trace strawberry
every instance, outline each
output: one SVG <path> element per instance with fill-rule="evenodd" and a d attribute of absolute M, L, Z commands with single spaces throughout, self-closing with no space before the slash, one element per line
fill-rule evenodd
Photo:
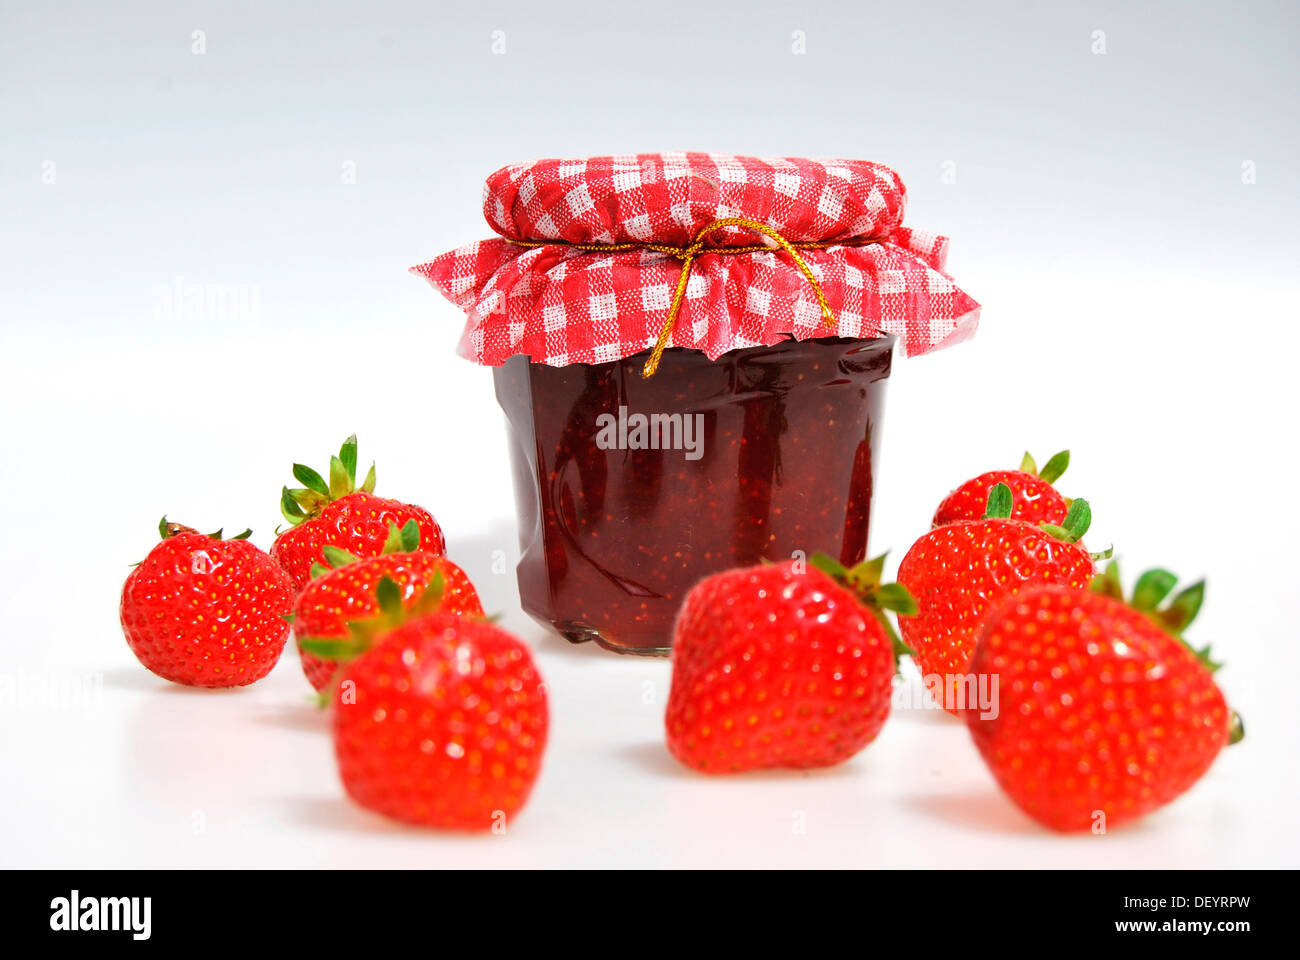
<path fill-rule="evenodd" d="M 726 773 L 773 767 L 818 767 L 843 762 L 875 739 L 888 715 L 896 661 L 892 634 L 883 609 L 911 610 L 910 597 L 896 584 L 880 585 L 883 556 L 846 570 L 830 557 L 816 555 L 811 567 L 796 561 L 731 570 L 703 579 L 686 597 L 675 624 L 672 650 L 673 676 L 666 716 L 667 747 L 682 764 L 709 773 Z"/>
<path fill-rule="evenodd" d="M 1090 525 L 1091 513 L 1086 500 L 1074 500 L 1063 526 L 1047 524 L 1040 526 L 1010 518 L 1013 494 L 1005 484 L 996 484 L 990 492 L 984 520 L 960 521 L 932 529 L 915 542 L 899 566 L 898 579 L 916 599 L 916 615 L 899 617 L 899 629 L 932 694 L 950 712 L 956 713 L 963 701 L 966 666 L 975 647 L 980 621 L 994 605 L 1028 585 L 1053 583 L 1076 587 L 1087 586 L 1095 572 L 1094 559 L 1078 540 Z"/>
<path fill-rule="evenodd" d="M 1215 681 L 1208 649 L 1194 652 L 1180 636 L 1202 604 L 1204 583 L 1196 583 L 1160 607 L 1177 580 L 1163 569 L 1147 572 L 1137 582 L 1131 603 L 1125 603 L 1115 563 L 1088 590 L 1058 585 L 1035 586 L 1006 601 L 987 619 L 969 669 L 996 677 L 999 694 L 995 716 L 963 711 L 974 741 L 1003 790 L 1028 814 L 1053 829 L 1103 831 L 1154 810 L 1187 790 L 1205 773 L 1224 744 L 1238 741 L 1244 732 L 1238 717 L 1230 711 Z"/>
<path fill-rule="evenodd" d="M 990 471 L 964 483 L 943 500 L 933 517 L 932 526 L 936 527 L 963 520 L 978 520 L 983 518 L 989 492 L 997 483 L 1003 483 L 1011 490 L 1013 499 L 1011 518 L 1037 524 L 1044 523 L 1063 524 L 1071 502 L 1055 489 L 1054 484 L 1065 472 L 1069 464 L 1070 455 L 1067 449 L 1056 454 L 1039 470 L 1030 454 L 1025 453 L 1020 469 Z"/>
<path fill-rule="evenodd" d="M 169 523 L 164 516 L 158 528 L 163 539 L 129 575 L 123 589 L 119 617 L 129 646 L 143 665 L 162 678 L 185 685 L 213 688 L 247 685 L 268 674 L 279 659 L 288 634 L 287 616 L 293 601 L 293 585 L 280 564 L 245 539 L 251 530 L 224 541 L 220 532 L 205 536 L 188 527 Z"/>
<path fill-rule="evenodd" d="M 392 579 L 403 591 L 403 602 L 412 602 L 426 590 L 436 575 L 443 577 L 442 612 L 481 618 L 484 612 L 476 590 L 461 568 L 445 558 L 419 549 L 420 535 L 416 520 L 409 520 L 401 530 L 391 524 L 388 539 L 380 556 L 361 560 L 335 546 L 324 546 L 323 551 L 332 568 L 320 564 L 312 568 L 313 579 L 299 592 L 294 605 L 293 625 L 295 637 L 340 638 L 348 636 L 348 621 L 372 619 L 379 611 L 375 595 L 377 584 L 385 577 Z M 336 662 L 318 657 L 300 649 L 301 664 L 309 681 L 317 691 L 325 689 L 337 668 Z"/>
<path fill-rule="evenodd" d="M 316 471 L 301 464 L 293 464 L 293 474 L 304 488 L 283 488 L 281 500 L 281 511 L 291 527 L 276 537 L 270 554 L 280 560 L 299 590 L 309 582 L 311 565 L 324 562 L 323 548 L 327 545 L 337 547 L 359 558 L 379 556 L 387 539 L 390 523 L 401 527 L 409 520 L 417 521 L 424 551 L 439 554 L 446 552 L 442 530 L 432 516 L 421 507 L 374 496 L 375 470 L 373 464 L 360 488 L 356 488 L 357 442 L 354 434 L 344 442 L 338 455 L 331 458 L 328 482 Z"/>
<path fill-rule="evenodd" d="M 303 640 L 303 646 L 316 655 L 350 659 L 341 670 L 333 720 L 334 745 L 341 779 L 348 794 L 362 806 L 400 821 L 449 829 L 501 831 L 524 804 L 538 775 L 549 728 L 546 688 L 525 644 L 489 622 L 435 611 L 441 595 L 442 579 L 436 575 L 425 597 L 408 610 L 403 608 L 401 586 L 385 577 L 375 589 L 382 621 L 390 626 L 354 627 L 351 640 Z"/>

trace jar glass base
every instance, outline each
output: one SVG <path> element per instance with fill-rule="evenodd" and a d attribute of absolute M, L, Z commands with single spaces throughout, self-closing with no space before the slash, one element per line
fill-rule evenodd
<path fill-rule="evenodd" d="M 573 630 L 565 629 L 563 625 L 557 625 L 562 635 L 572 643 L 594 642 L 603 649 L 616 653 L 635 656 L 656 657 L 665 657 L 671 654 L 671 646 L 667 645 L 652 647 L 628 647 L 609 641 L 598 632 L 590 629 Z"/>

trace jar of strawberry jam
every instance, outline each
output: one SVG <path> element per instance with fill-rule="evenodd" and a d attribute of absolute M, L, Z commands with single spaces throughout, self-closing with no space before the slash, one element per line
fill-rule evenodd
<path fill-rule="evenodd" d="M 496 394 L 508 422 L 522 553 L 517 576 L 524 610 L 573 641 L 591 640 L 618 652 L 666 654 L 678 605 L 695 581 L 720 570 L 824 550 L 851 564 L 866 556 L 885 387 L 896 341 L 908 356 L 956 342 L 974 333 L 979 307 L 942 272 L 947 240 L 901 226 L 905 193 L 892 169 L 861 161 L 745 158 L 704 154 L 666 154 L 545 161 L 503 168 L 489 179 L 484 214 L 501 237 L 462 248 L 414 268 L 465 310 L 469 318 L 460 352 L 494 369 Z"/>
<path fill-rule="evenodd" d="M 718 570 L 823 549 L 852 564 L 865 556 L 884 383 L 890 372 L 893 337 L 857 341 L 831 337 L 739 349 L 712 360 L 698 350 L 668 349 L 654 377 L 642 379 L 645 353 L 607 363 L 552 367 L 515 356 L 495 370 L 496 392 L 509 421 L 522 550 L 518 581 L 524 609 L 574 641 L 590 639 L 618 651 L 665 653 L 675 613 L 686 591 L 699 579 Z"/>

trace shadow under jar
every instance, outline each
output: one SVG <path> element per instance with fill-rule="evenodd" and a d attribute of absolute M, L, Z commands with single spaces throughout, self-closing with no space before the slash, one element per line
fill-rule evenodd
<path fill-rule="evenodd" d="M 592 640 L 616 652 L 662 655 L 670 650 L 673 621 L 684 595 L 699 579 L 724 569 L 825 551 L 848 565 L 865 558 L 885 383 L 891 371 L 893 336 L 868 340 L 821 338 L 734 350 L 711 362 L 700 350 L 668 349 L 653 377 L 642 379 L 645 352 L 607 363 L 548 366 L 516 355 L 494 370 L 496 394 L 508 420 L 521 546 L 517 580 L 526 612 L 574 642 Z"/>

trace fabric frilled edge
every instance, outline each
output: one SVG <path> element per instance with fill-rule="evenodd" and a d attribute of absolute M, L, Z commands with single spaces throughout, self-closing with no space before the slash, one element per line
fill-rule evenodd
<path fill-rule="evenodd" d="M 892 333 L 905 357 L 924 354 L 971 339 L 978 327 L 980 306 L 945 273 L 948 238 L 901 226 L 884 240 L 870 245 L 801 250 L 835 315 L 835 325 L 826 325 L 811 288 L 794 263 L 778 250 L 736 255 L 701 255 L 693 264 L 685 298 L 669 346 L 702 350 L 711 360 L 730 350 L 777 343 L 789 336 L 799 339 L 832 336 L 866 339 Z M 563 245 L 528 247 L 495 237 L 467 245 L 410 268 L 466 313 L 467 321 L 457 352 L 476 363 L 496 367 L 517 354 L 553 366 L 614 361 L 651 348 L 660 334 L 682 266 L 675 257 L 650 251 L 590 252 Z"/>

